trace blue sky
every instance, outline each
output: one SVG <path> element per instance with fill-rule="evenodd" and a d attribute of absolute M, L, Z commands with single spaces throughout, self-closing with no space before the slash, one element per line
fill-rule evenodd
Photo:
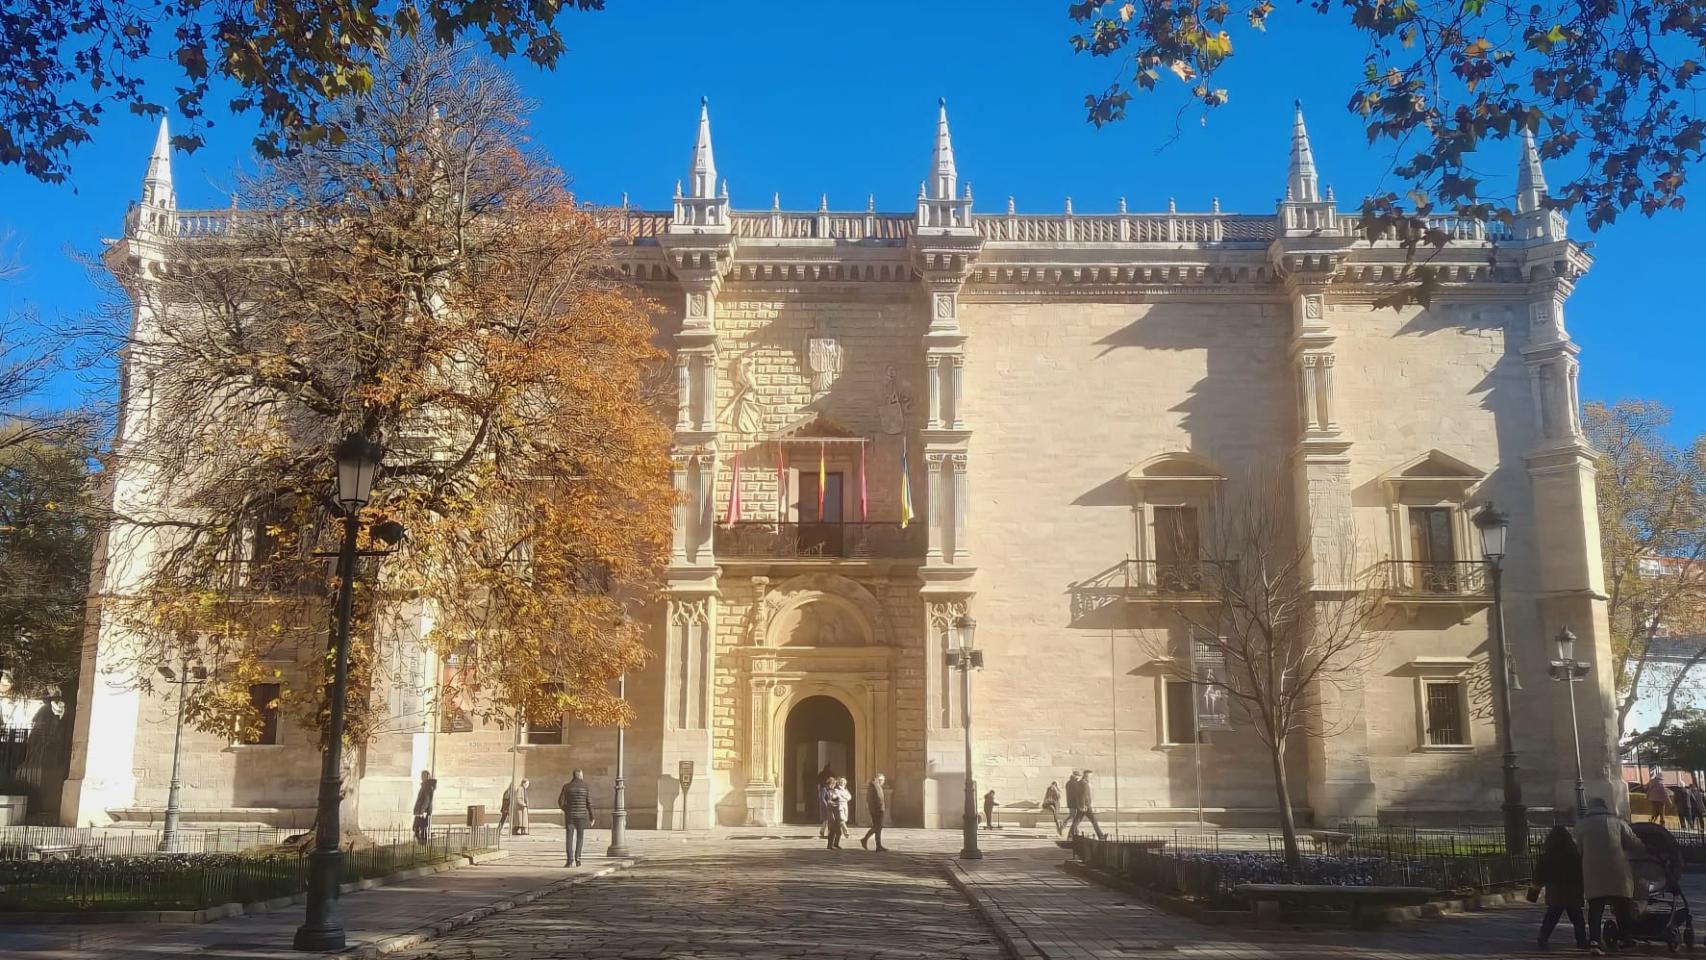
<path fill-rule="evenodd" d="M 1064 2 L 1002 1 L 972 7 L 879 0 L 853 5 L 610 1 L 610 11 L 568 18 L 570 51 L 553 73 L 513 63 L 526 91 L 538 101 L 534 134 L 588 200 L 664 208 L 675 180 L 685 175 L 700 95 L 710 98 L 718 164 L 738 208 L 767 208 L 778 191 L 785 209 L 814 209 L 825 192 L 833 209 L 862 209 L 869 193 L 883 210 L 907 210 L 928 165 L 937 97 L 948 99 L 961 177 L 973 183 L 979 210 L 1000 211 L 1011 194 L 1022 212 L 1058 212 L 1069 195 L 1078 213 L 1112 211 L 1122 195 L 1133 210 L 1206 209 L 1215 196 L 1229 212 L 1270 212 L 1283 189 L 1292 100 L 1303 100 L 1319 169 L 1347 209 L 1364 193 L 1394 188 L 1391 144 L 1368 145 L 1358 119 L 1345 111 L 1365 46 L 1356 34 L 1299 6 L 1279 8 L 1266 35 L 1235 34 L 1239 51 L 1221 75 L 1231 100 L 1201 123 L 1175 89 L 1134 100 L 1127 121 L 1099 130 L 1085 123 L 1082 98 L 1115 79 L 1116 65 L 1072 54 Z M 1569 304 L 1568 323 L 1583 350 L 1583 394 L 1586 399 L 1653 398 L 1674 407 L 1677 440 L 1706 431 L 1706 393 L 1693 385 L 1706 345 L 1699 304 L 1706 303 L 1706 272 L 1694 264 L 1706 220 L 1695 208 L 1649 220 L 1634 214 L 1594 236 L 1573 222 L 1598 261 Z M 138 194 L 153 131 L 149 121 L 115 115 L 75 157 L 74 181 L 64 186 L 39 185 L 11 167 L 0 173 L 6 203 L 1 218 L 25 272 L 0 297 L 71 316 L 96 304 L 97 292 L 72 255 L 97 253 L 101 239 L 118 233 L 126 204 Z M 220 116 L 207 148 L 174 158 L 181 207 L 225 207 L 233 169 L 245 161 L 249 124 Z M 1480 165 L 1489 182 L 1508 191 L 1516 169 L 1515 144 L 1494 144 Z M 1555 180 L 1566 172 L 1567 160 L 1548 166 Z"/>

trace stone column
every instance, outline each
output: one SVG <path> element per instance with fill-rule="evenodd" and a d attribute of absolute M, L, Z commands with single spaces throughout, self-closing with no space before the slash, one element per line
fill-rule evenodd
<path fill-rule="evenodd" d="M 969 595 L 933 595 L 925 605 L 924 629 L 926 633 L 924 652 L 927 683 L 926 748 L 926 775 L 922 801 L 922 822 L 925 827 L 954 827 L 962 823 L 964 762 L 960 691 L 958 675 L 946 666 L 944 657 L 953 642 L 951 627 L 959 617 L 969 612 Z"/>
<path fill-rule="evenodd" d="M 1507 629 L 1513 636 L 1526 635 L 1520 624 L 1533 612 L 1535 637 L 1550 638 L 1566 626 L 1577 635 L 1576 658 L 1591 663 L 1591 674 L 1576 687 L 1584 777 L 1589 797 L 1606 797 L 1617 807 L 1625 803 L 1617 757 L 1616 696 L 1596 493 L 1596 458 L 1581 430 L 1576 393 L 1577 347 L 1565 328 L 1563 307 L 1580 264 L 1546 254 L 1534 258 L 1528 331 L 1521 353 L 1533 386 L 1534 440 L 1524 457 L 1534 515 L 1513 517 L 1506 579 Z M 1561 684 L 1535 680 L 1513 694 L 1513 707 L 1520 716 L 1550 710 L 1550 749 L 1522 723 L 1514 729 L 1523 782 L 1534 795 L 1524 797 L 1530 804 L 1546 802 L 1541 779 L 1550 776 L 1552 805 L 1564 810 L 1573 805 L 1573 746 Z M 1542 644 L 1513 644 L 1513 669 L 1522 677 L 1546 677 Z M 1532 546 L 1518 537 L 1532 531 Z"/>
<path fill-rule="evenodd" d="M 715 796 L 719 793 L 713 779 L 710 726 L 711 688 L 716 668 L 714 639 L 717 610 L 716 596 L 708 592 L 684 591 L 670 593 L 666 604 L 664 657 L 665 705 L 658 793 L 658 824 L 665 829 L 682 829 L 685 818 L 686 829 L 707 829 L 715 824 Z M 683 760 L 694 763 L 694 781 L 684 801 L 680 787 L 680 765 Z"/>

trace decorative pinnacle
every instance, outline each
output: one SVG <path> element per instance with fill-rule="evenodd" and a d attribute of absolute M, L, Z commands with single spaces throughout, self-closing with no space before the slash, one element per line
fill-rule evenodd
<path fill-rule="evenodd" d="M 144 178 L 143 203 L 175 206 L 175 197 L 171 164 L 171 147 L 168 120 L 162 117 Z"/>
<path fill-rule="evenodd" d="M 931 183 L 933 190 L 927 195 L 936 200 L 953 200 L 956 192 L 957 172 L 951 140 L 945 98 L 940 98 L 937 132 L 933 153 Z"/>
<path fill-rule="evenodd" d="M 1521 134 L 1521 153 L 1519 165 L 1516 203 L 1517 213 L 1535 212 L 1542 208 L 1544 199 L 1548 196 L 1548 188 L 1532 131 L 1525 127 Z"/>
<path fill-rule="evenodd" d="M 1318 177 L 1305 124 L 1300 100 L 1294 102 L 1295 114 L 1288 169 L 1287 188 L 1287 199 L 1298 202 L 1316 202 L 1318 198 Z"/>
<path fill-rule="evenodd" d="M 718 178 L 715 164 L 708 110 L 708 99 L 702 96 L 697 135 L 691 163 L 688 181 L 691 188 L 690 196 L 697 199 L 713 198 Z"/>

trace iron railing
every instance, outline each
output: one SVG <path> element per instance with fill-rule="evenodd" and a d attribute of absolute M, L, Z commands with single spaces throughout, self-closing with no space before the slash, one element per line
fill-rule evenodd
<path fill-rule="evenodd" d="M 903 527 L 897 523 L 791 523 L 743 521 L 716 525 L 715 531 L 715 552 L 719 557 L 757 559 L 922 559 L 926 550 L 926 533 L 922 522 Z"/>
<path fill-rule="evenodd" d="M 255 831 L 189 831 L 179 838 L 199 847 L 197 851 L 164 854 L 136 848 L 158 846 L 158 833 L 143 832 L 127 837 L 90 835 L 87 831 L 53 835 L 45 832 L 34 835 L 36 856 L 0 860 L 0 912 L 71 912 L 125 910 L 196 910 L 228 903 L 248 903 L 303 893 L 307 888 L 312 842 L 266 843 L 233 851 L 220 849 L 223 841 L 246 835 L 259 839 L 273 831 Z M 407 869 L 445 862 L 497 846 L 496 827 L 444 827 L 429 831 L 426 842 L 419 842 L 410 830 L 366 831 L 365 842 L 349 845 L 343 858 L 343 883 L 379 877 Z"/>
<path fill-rule="evenodd" d="M 1207 560 L 1164 561 L 1127 559 L 1071 587 L 1073 620 L 1077 621 L 1113 603 L 1122 602 L 1144 602 L 1157 603 L 1201 601 L 1211 599 L 1218 594 L 1218 582 L 1231 566 L 1231 561 Z"/>
<path fill-rule="evenodd" d="M 1385 587 L 1388 594 L 1395 597 L 1416 598 L 1483 598 L 1490 597 L 1485 565 L 1477 561 L 1385 561 Z"/>

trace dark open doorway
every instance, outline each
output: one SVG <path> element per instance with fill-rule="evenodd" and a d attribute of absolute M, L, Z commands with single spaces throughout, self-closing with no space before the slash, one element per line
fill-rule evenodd
<path fill-rule="evenodd" d="M 847 779 L 850 792 L 857 796 L 854 762 L 854 722 L 847 708 L 832 697 L 819 695 L 803 699 L 792 708 L 786 720 L 784 742 L 786 768 L 784 773 L 783 820 L 789 823 L 817 823 L 820 819 L 817 790 L 827 772 Z"/>

